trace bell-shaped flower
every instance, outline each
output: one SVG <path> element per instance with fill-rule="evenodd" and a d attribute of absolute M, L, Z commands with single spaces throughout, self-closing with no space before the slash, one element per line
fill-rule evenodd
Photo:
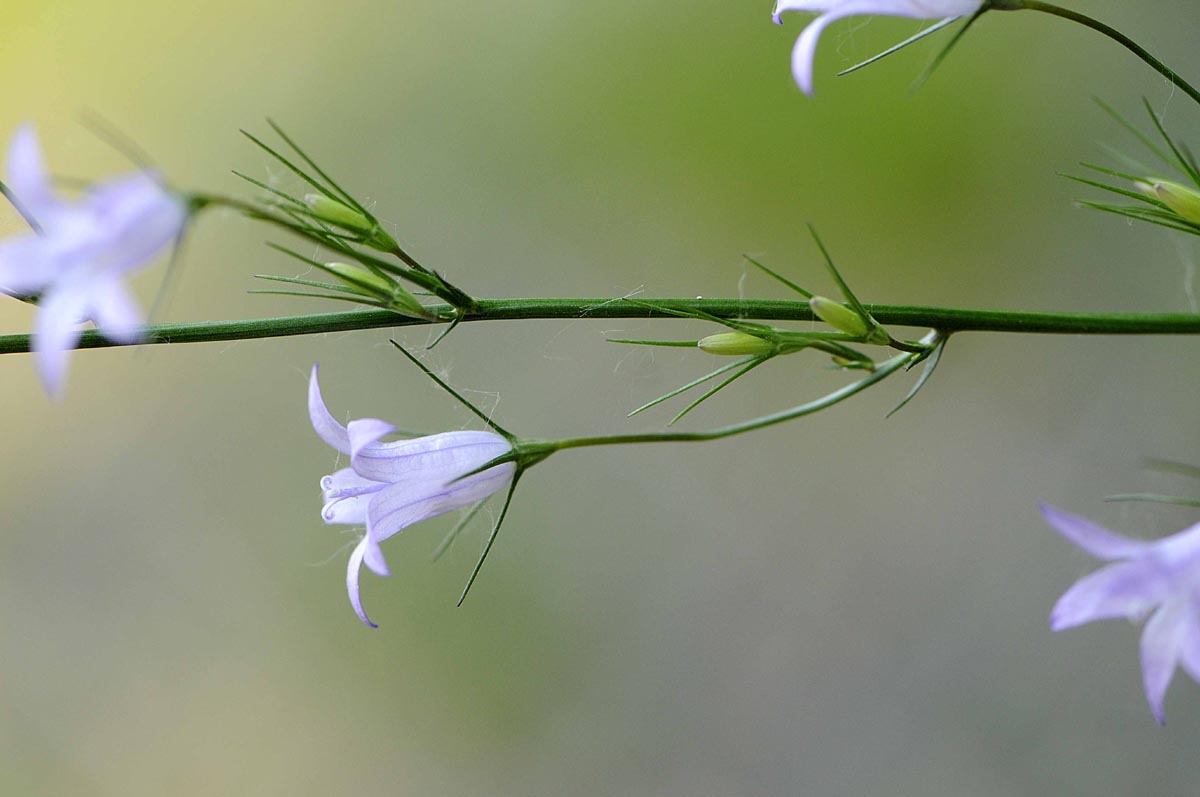
<path fill-rule="evenodd" d="M 38 312 L 33 332 L 32 346 L 43 385 L 52 396 L 60 393 L 66 370 L 68 352 L 79 341 L 81 322 L 94 321 L 99 331 L 112 341 L 123 344 L 136 343 L 141 337 L 144 316 L 123 281 L 127 274 L 146 265 L 180 237 L 188 212 L 182 199 L 166 190 L 151 173 L 140 172 L 97 184 L 76 202 L 57 197 L 46 171 L 33 128 L 27 125 L 17 131 L 9 148 L 6 170 L 7 187 L 11 198 L 36 231 L 0 242 L 0 292 L 18 296 L 38 296 Z"/>
<path fill-rule="evenodd" d="M 1042 506 L 1043 517 L 1059 534 L 1091 555 L 1111 563 L 1077 581 L 1058 601 L 1051 612 L 1051 628 L 1056 631 L 1097 620 L 1119 618 L 1139 620 L 1149 616 L 1141 636 L 1141 661 L 1145 694 L 1156 721 L 1163 723 L 1163 701 L 1177 664 L 1200 683 L 1200 524 L 1153 542 L 1126 538 L 1088 520 L 1048 506 Z"/>
<path fill-rule="evenodd" d="M 322 397 L 314 364 L 308 392 L 309 413 L 314 430 L 329 446 L 350 457 L 350 466 L 321 479 L 324 502 L 322 516 L 327 524 L 365 525 L 367 533 L 352 551 L 347 568 L 347 588 L 351 605 L 362 622 L 375 628 L 362 607 L 359 584 L 360 567 L 364 563 L 374 572 L 385 577 L 389 572 L 379 544 L 408 526 L 459 508 L 471 506 L 510 485 L 516 469 L 514 462 L 502 463 L 477 473 L 472 472 L 513 449 L 508 439 L 492 431 L 457 431 L 391 442 L 380 442 L 383 437 L 395 431 L 394 425 L 372 418 L 352 420 L 344 427 L 329 413 Z"/>
<path fill-rule="evenodd" d="M 781 24 L 780 15 L 787 11 L 817 12 L 822 14 L 806 27 L 796 42 L 792 55 L 792 71 L 797 84 L 806 94 L 813 94 L 813 64 L 816 47 L 822 33 L 829 24 L 841 18 L 863 15 L 884 15 L 920 19 L 936 19 L 956 17 L 975 13 L 983 4 L 983 0 L 778 0 L 773 15 L 776 24 Z"/>

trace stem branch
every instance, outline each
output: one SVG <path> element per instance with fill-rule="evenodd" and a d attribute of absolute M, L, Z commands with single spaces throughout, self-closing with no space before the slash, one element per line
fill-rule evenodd
<path fill-rule="evenodd" d="M 1132 52 L 1175 86 L 1187 93 L 1195 101 L 1200 104 L 1200 92 L 1149 52 L 1120 31 L 1104 23 L 1080 13 L 1038 0 L 1019 0 L 1015 7 L 1043 12 L 1078 23 L 1097 31 L 1117 42 Z"/>

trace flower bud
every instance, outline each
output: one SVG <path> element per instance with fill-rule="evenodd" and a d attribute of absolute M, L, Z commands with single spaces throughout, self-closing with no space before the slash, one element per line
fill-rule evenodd
<path fill-rule="evenodd" d="M 305 195 L 304 200 L 310 211 L 317 217 L 330 223 L 346 229 L 364 233 L 369 232 L 375 225 L 366 217 L 352 208 L 323 194 L 310 193 Z"/>
<path fill-rule="evenodd" d="M 1175 182 L 1164 180 L 1155 180 L 1148 182 L 1140 182 L 1135 184 L 1138 189 L 1151 198 L 1157 199 L 1166 205 L 1180 217 L 1194 224 L 1200 224 L 1200 193 L 1195 189 Z"/>
<path fill-rule="evenodd" d="M 860 314 L 840 303 L 824 297 L 814 296 L 809 301 L 810 308 L 817 317 L 829 325 L 840 331 L 857 338 L 866 338 L 873 328 Z"/>
<path fill-rule="evenodd" d="M 710 354 L 726 356 L 751 355 L 762 355 L 771 354 L 775 348 L 775 344 L 768 340 L 740 331 L 733 331 L 714 334 L 701 339 L 697 343 L 698 348 Z"/>
<path fill-rule="evenodd" d="M 324 269 L 334 275 L 346 285 L 365 295 L 379 300 L 390 309 L 396 312 L 413 317 L 430 318 L 432 314 L 416 298 L 397 281 L 384 277 L 358 265 L 336 262 L 324 264 Z"/>
<path fill-rule="evenodd" d="M 375 295 L 389 296 L 398 285 L 358 265 L 336 262 L 325 263 L 325 269 L 339 278 L 342 282 L 351 287 L 358 288 Z"/>
<path fill-rule="evenodd" d="M 323 194 L 310 193 L 304 196 L 305 203 L 314 217 L 333 225 L 362 236 L 361 242 L 382 251 L 390 251 L 396 248 L 396 241 L 373 220 L 357 210 Z"/>

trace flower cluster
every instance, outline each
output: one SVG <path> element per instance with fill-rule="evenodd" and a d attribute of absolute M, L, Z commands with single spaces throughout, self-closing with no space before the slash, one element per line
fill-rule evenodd
<path fill-rule="evenodd" d="M 353 609 L 363 623 L 376 628 L 363 609 L 359 586 L 359 573 L 363 562 L 376 574 L 384 576 L 390 574 L 379 544 L 411 524 L 480 502 L 510 484 L 517 466 L 509 461 L 476 473 L 485 464 L 512 451 L 511 443 L 502 436 L 491 431 L 457 431 L 385 443 L 380 440 L 396 430 L 392 425 L 374 418 L 352 420 L 344 427 L 330 414 L 322 398 L 315 364 L 311 374 L 308 396 L 309 415 L 315 432 L 331 447 L 350 457 L 350 466 L 321 478 L 324 503 L 322 516 L 327 524 L 365 525 L 366 533 L 350 555 L 346 577 L 348 594 Z"/>
<path fill-rule="evenodd" d="M 43 385 L 52 396 L 60 395 L 66 371 L 67 353 L 79 341 L 79 324 L 90 319 L 107 338 L 122 344 L 136 343 L 142 335 L 143 316 L 123 281 L 125 276 L 150 262 L 180 236 L 187 216 L 185 204 L 175 195 L 164 189 L 152 174 L 141 172 L 98 184 L 76 203 L 58 198 L 46 172 L 33 128 L 27 125 L 16 133 L 9 149 L 6 172 L 9 195 L 36 232 L 0 243 L 0 292 L 37 299 L 39 310 L 33 332 L 33 348 Z"/>
<path fill-rule="evenodd" d="M 1041 509 L 1046 520 L 1060 535 L 1096 558 L 1111 563 L 1076 582 L 1057 602 L 1051 614 L 1051 628 L 1056 631 L 1098 620 L 1120 618 L 1139 620 L 1149 616 L 1141 637 L 1141 662 L 1145 695 L 1156 721 L 1164 723 L 1163 701 L 1177 664 L 1200 683 L 1200 524 L 1154 542 L 1126 538 L 1088 520 L 1045 505 Z"/>

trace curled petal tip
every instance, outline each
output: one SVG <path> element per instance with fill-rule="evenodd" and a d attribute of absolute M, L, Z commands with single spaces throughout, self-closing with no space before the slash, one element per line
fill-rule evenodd
<path fill-rule="evenodd" d="M 365 537 L 355 548 L 349 558 L 347 570 L 347 587 L 349 599 L 355 613 L 363 624 L 371 628 L 378 628 L 376 624 L 369 619 L 362 604 L 359 583 L 360 569 L 366 552 L 366 548 L 370 541 Z"/>
<path fill-rule="evenodd" d="M 323 400 L 318 379 L 318 365 L 314 364 L 311 372 L 308 393 L 308 407 L 311 423 L 318 436 L 337 451 L 346 454 L 351 454 L 349 434 L 344 426 L 338 422 L 329 412 Z"/>

